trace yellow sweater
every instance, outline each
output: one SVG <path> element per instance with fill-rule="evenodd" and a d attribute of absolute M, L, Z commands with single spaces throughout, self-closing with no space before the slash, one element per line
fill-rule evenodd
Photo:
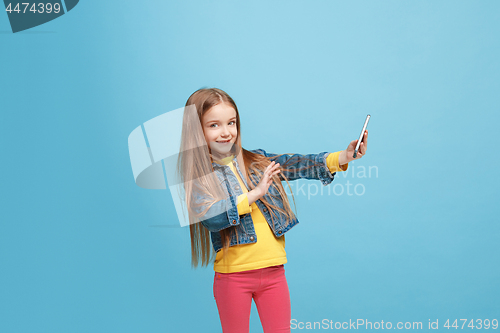
<path fill-rule="evenodd" d="M 223 251 L 222 249 L 217 252 L 214 266 L 214 271 L 222 273 L 230 273 L 258 269 L 271 266 L 285 264 L 287 261 L 285 249 L 285 238 L 283 234 L 280 238 L 275 236 L 262 213 L 255 202 L 249 206 L 246 187 L 232 164 L 233 155 L 215 162 L 229 166 L 237 178 L 244 193 L 237 198 L 237 207 L 239 215 L 251 213 L 251 217 L 253 221 L 256 234 L 258 241 L 255 243 L 236 245 L 230 247 L 227 253 L 227 257 L 223 257 Z M 348 167 L 348 163 L 340 167 L 338 163 L 339 152 L 329 154 L 326 160 L 330 172 L 346 171 Z"/>

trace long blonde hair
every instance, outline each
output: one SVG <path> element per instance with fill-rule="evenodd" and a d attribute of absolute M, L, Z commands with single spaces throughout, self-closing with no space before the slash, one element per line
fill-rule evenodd
<path fill-rule="evenodd" d="M 224 198 L 228 191 L 221 188 L 227 185 L 219 183 L 213 169 L 212 162 L 212 157 L 201 127 L 204 114 L 217 104 L 224 103 L 233 108 L 236 112 L 237 139 L 233 147 L 233 152 L 236 156 L 241 171 L 246 180 L 249 187 L 248 192 L 257 186 L 264 171 L 271 162 L 271 159 L 259 154 L 254 153 L 241 147 L 241 129 L 238 109 L 232 98 L 225 92 L 216 88 L 203 88 L 194 92 L 187 101 L 184 114 L 180 153 L 179 155 L 177 172 L 184 187 L 184 193 L 189 215 L 191 243 L 192 266 L 197 267 L 200 262 L 202 266 L 207 266 L 214 258 L 215 253 L 210 243 L 210 232 L 199 220 L 207 211 L 213 203 Z M 289 200 L 281 182 L 285 180 L 289 186 L 288 179 L 280 173 L 274 176 L 268 194 L 272 202 L 268 202 L 264 197 L 259 199 L 267 208 L 271 214 L 273 233 L 274 231 L 274 220 L 277 216 L 276 211 L 286 216 L 286 225 L 295 218 L 290 206 Z M 223 256 L 226 256 L 230 245 L 231 235 L 235 234 L 238 242 L 237 226 L 232 226 L 219 231 L 222 240 Z M 194 207 L 194 191 L 205 191 L 205 209 L 201 212 Z M 282 200 L 284 210 L 274 204 L 277 200 Z M 284 164 L 279 166 L 282 170 L 295 171 L 284 168 Z M 186 112 L 188 108 L 194 108 L 192 112 Z M 190 180 L 197 180 L 198 186 Z M 291 192 L 293 201 L 295 207 L 295 200 Z"/>

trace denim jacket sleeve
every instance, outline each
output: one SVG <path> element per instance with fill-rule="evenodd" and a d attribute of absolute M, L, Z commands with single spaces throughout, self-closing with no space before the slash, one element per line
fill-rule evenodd
<path fill-rule="evenodd" d="M 203 212 L 208 207 L 209 207 L 203 216 L 197 218 L 210 232 L 217 232 L 229 227 L 239 225 L 240 223 L 236 202 L 236 197 L 229 195 L 224 199 L 216 201 L 213 197 L 201 191 L 193 191 L 193 203 L 192 207 L 195 212 L 199 214 Z M 221 184 L 221 186 L 225 186 L 225 184 Z"/>
<path fill-rule="evenodd" d="M 263 155 L 273 161 L 273 160 L 283 166 L 282 173 L 288 180 L 305 179 L 313 179 L 320 180 L 323 185 L 329 185 L 333 180 L 336 173 L 337 172 L 331 173 L 327 165 L 326 159 L 329 154 L 328 152 L 324 152 L 317 154 L 308 154 L 304 155 L 296 154 L 284 154 L 280 156 L 277 154 L 268 153 L 262 149 L 257 149 L 252 151 L 252 152 Z"/>

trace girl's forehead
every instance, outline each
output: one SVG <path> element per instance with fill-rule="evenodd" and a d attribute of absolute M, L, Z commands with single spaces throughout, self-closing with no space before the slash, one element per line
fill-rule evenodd
<path fill-rule="evenodd" d="M 236 113 L 235 109 L 231 106 L 224 103 L 221 103 L 216 105 L 211 108 L 203 115 L 204 121 L 221 120 L 227 120 L 236 117 Z"/>

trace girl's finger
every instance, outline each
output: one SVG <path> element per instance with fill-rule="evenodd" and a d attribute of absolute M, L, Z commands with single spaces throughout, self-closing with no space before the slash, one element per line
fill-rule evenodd
<path fill-rule="evenodd" d="M 271 174 L 275 172 L 277 170 L 281 170 L 278 168 L 274 168 L 274 167 L 270 170 L 267 171 Z"/>
<path fill-rule="evenodd" d="M 280 172 L 275 172 L 277 171 L 273 172 L 268 175 L 270 179 L 275 176 L 275 175 L 279 173 Z"/>
<path fill-rule="evenodd" d="M 367 137 L 368 135 L 366 130 L 363 135 L 362 142 L 363 143 L 365 143 L 366 145 L 367 141 Z"/>

